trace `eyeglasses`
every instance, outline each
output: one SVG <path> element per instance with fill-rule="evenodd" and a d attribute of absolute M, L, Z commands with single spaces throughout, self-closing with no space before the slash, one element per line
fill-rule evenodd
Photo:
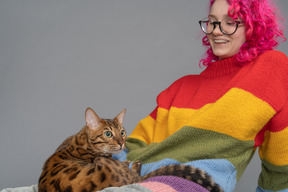
<path fill-rule="evenodd" d="M 226 18 L 219 22 L 217 21 L 213 21 L 213 19 L 211 18 L 205 18 L 201 20 L 200 19 L 199 23 L 202 30 L 205 34 L 212 34 L 214 30 L 215 29 L 217 24 L 219 25 L 219 28 L 222 33 L 226 35 L 231 35 L 235 33 L 237 31 L 239 23 L 240 24 L 244 22 L 240 21 L 234 21 L 234 20 L 230 18 Z"/>

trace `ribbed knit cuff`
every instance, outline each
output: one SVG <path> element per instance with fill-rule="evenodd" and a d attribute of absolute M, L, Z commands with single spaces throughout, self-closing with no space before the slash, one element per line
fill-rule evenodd
<path fill-rule="evenodd" d="M 148 179 L 144 181 L 144 183 L 148 182 L 156 182 L 163 183 L 170 186 L 172 188 L 179 192 L 209 192 L 209 191 L 200 185 L 196 183 L 179 177 L 173 176 L 156 176 L 158 177 L 153 177 Z M 151 190 L 155 192 L 158 190 Z"/>

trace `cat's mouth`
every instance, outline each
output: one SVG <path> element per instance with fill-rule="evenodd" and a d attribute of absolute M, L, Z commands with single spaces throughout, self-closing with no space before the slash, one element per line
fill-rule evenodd
<path fill-rule="evenodd" d="M 102 150 L 106 153 L 117 154 L 124 150 L 125 148 L 125 144 L 121 144 L 123 145 L 112 145 L 108 148 Z"/>
<path fill-rule="evenodd" d="M 125 149 L 125 144 L 121 144 L 123 145 L 119 145 L 114 148 L 114 152 L 115 154 L 119 153 Z"/>

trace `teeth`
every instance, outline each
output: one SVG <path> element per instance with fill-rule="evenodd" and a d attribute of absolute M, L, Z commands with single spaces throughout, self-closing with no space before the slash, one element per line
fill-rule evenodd
<path fill-rule="evenodd" d="M 218 39 L 214 39 L 214 42 L 217 43 L 227 43 L 229 41 L 220 39 L 218 41 Z"/>

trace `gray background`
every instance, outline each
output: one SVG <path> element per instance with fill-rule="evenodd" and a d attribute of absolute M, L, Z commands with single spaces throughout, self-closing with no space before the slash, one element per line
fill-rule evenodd
<path fill-rule="evenodd" d="M 140 120 L 146 116 L 154 109 L 157 94 L 167 87 L 175 80 L 187 74 L 197 74 L 204 70 L 198 67 L 198 62 L 204 52 L 201 41 L 202 34 L 197 21 L 206 16 L 208 1 L 176 0 L 63 0 L 0 0 L 0 190 L 4 188 L 24 186 L 36 184 L 45 160 L 65 138 L 77 132 L 84 124 L 84 110 L 89 106 L 95 109 L 100 117 L 115 117 L 125 106 L 127 110 L 124 124 L 129 134 Z M 260 162 L 257 153 L 240 181 L 236 191 L 246 192 L 255 191 L 260 170 Z M 287 18 L 288 0 L 278 0 L 283 14 Z M 288 55 L 287 41 L 278 48 Z"/>

